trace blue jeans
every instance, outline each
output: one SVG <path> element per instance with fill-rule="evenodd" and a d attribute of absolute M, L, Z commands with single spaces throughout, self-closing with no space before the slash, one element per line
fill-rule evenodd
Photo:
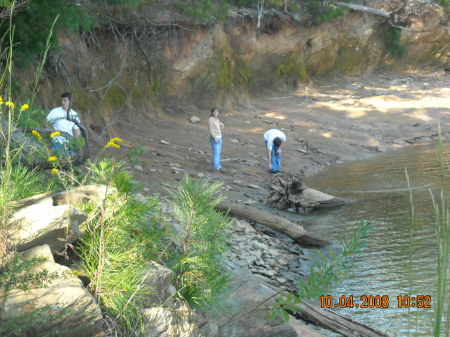
<path fill-rule="evenodd" d="M 271 171 L 275 172 L 279 172 L 281 167 L 281 154 L 278 154 L 276 153 L 279 148 L 274 145 L 272 145 L 271 156 L 271 167 L 272 167 Z M 266 145 L 267 147 L 267 141 L 265 141 Z"/>
<path fill-rule="evenodd" d="M 278 148 L 274 145 L 272 146 L 271 159 L 272 171 L 277 172 L 279 172 L 281 167 L 281 154 L 277 154 L 277 152 Z"/>
<path fill-rule="evenodd" d="M 56 152 L 57 156 L 58 154 L 64 156 L 62 157 L 66 157 L 69 155 L 72 157 L 74 157 L 74 152 L 71 150 L 67 151 L 67 147 L 62 144 L 58 142 L 52 142 L 51 147 Z"/>
<path fill-rule="evenodd" d="M 214 169 L 220 170 L 221 169 L 220 160 L 220 156 L 222 144 L 222 138 L 220 137 L 218 137 L 218 143 L 216 144 L 214 138 L 210 137 L 210 140 L 212 148 L 213 153 L 212 158 L 213 165 Z"/>

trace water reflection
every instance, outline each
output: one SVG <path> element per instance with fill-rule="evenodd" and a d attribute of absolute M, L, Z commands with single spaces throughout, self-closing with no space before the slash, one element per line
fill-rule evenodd
<path fill-rule="evenodd" d="M 428 336 L 432 335 L 432 322 L 433 309 L 411 308 L 412 315 L 408 315 L 408 308 L 398 308 L 396 296 L 409 294 L 418 295 L 431 295 L 434 303 L 434 290 L 436 282 L 435 268 L 437 254 L 434 213 L 431 194 L 439 197 L 440 179 L 437 144 L 412 146 L 398 151 L 383 154 L 367 159 L 332 167 L 308 179 L 305 183 L 311 187 L 336 196 L 357 200 L 355 203 L 338 209 L 314 212 L 309 214 L 306 221 L 302 223 L 306 229 L 335 242 L 350 232 L 358 220 L 370 220 L 374 225 L 370 239 L 363 253 L 355 258 L 353 272 L 346 280 L 335 287 L 332 292 L 333 297 L 354 295 L 356 299 L 364 295 L 388 295 L 390 300 L 389 308 L 363 308 L 332 309 L 399 336 L 404 336 L 411 332 L 415 335 Z M 405 168 L 408 173 L 413 193 L 413 202 L 415 213 L 413 225 L 414 232 L 413 249 L 409 250 L 410 230 L 410 196 Z M 450 155 L 450 145 L 444 144 L 444 159 Z M 335 244 L 334 249 L 340 248 Z"/>

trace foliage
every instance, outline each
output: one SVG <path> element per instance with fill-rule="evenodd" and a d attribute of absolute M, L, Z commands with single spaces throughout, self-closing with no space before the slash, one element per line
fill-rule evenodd
<path fill-rule="evenodd" d="M 405 54 L 405 47 L 400 44 L 401 32 L 400 28 L 389 26 L 391 25 L 386 25 L 382 31 L 382 35 L 386 48 L 391 56 L 395 58 L 402 58 Z M 407 23 L 398 23 L 399 26 L 407 26 Z"/>
<path fill-rule="evenodd" d="M 37 109 L 29 109 L 21 113 L 18 117 L 17 125 L 22 128 L 29 128 L 33 129 L 42 128 L 46 125 L 45 124 L 47 113 L 48 112 L 44 110 L 35 108 Z"/>
<path fill-rule="evenodd" d="M 184 15 L 191 19 L 195 22 L 200 23 L 207 23 L 214 20 L 219 19 L 223 19 L 227 16 L 229 8 L 229 2 L 225 0 L 188 0 L 186 1 L 175 1 L 173 4 L 174 9 L 178 10 Z"/>
<path fill-rule="evenodd" d="M 83 0 L 81 5 L 79 0 L 41 0 L 39 1 L 30 1 L 27 5 L 25 9 L 15 14 L 12 18 L 12 25 L 15 26 L 15 36 L 17 55 L 17 60 L 20 60 L 22 65 L 27 64 L 44 51 L 46 44 L 46 39 L 51 29 L 52 23 L 58 15 L 59 17 L 56 28 L 58 30 L 65 29 L 70 32 L 78 32 L 79 30 L 88 31 L 98 26 L 99 22 L 96 11 L 89 8 L 92 7 Z M 101 4 L 104 3 L 119 6 L 123 9 L 133 9 L 146 1 L 144 0 L 94 0 L 93 3 Z M 58 43 L 57 36 L 53 35 L 50 42 L 53 47 L 57 47 Z M 0 36 L 8 29 L 8 25 L 0 25 Z"/>
<path fill-rule="evenodd" d="M 438 0 L 438 3 L 444 7 L 446 7 L 450 4 L 450 0 Z"/>
<path fill-rule="evenodd" d="M 17 289 L 27 291 L 33 286 L 41 287 L 62 276 L 58 272 L 50 273 L 46 270 L 39 272 L 31 272 L 31 269 L 35 266 L 45 261 L 45 258 L 34 258 L 30 260 L 26 260 L 22 259 L 21 254 L 15 253 L 4 260 L 6 260 L 0 267 L 0 290 L 7 292 L 12 289 Z"/>
<path fill-rule="evenodd" d="M 329 248 L 329 258 L 318 252 L 318 263 L 310 268 L 308 278 L 299 280 L 298 284 L 299 288 L 299 293 L 297 297 L 290 293 L 282 293 L 276 300 L 276 304 L 273 305 L 269 314 L 272 319 L 278 316 L 287 321 L 289 318 L 289 312 L 297 312 L 301 310 L 301 301 L 309 298 L 318 297 L 327 292 L 332 285 L 351 270 L 351 261 L 349 257 L 360 252 L 365 245 L 366 240 L 372 227 L 368 222 L 362 220 L 357 226 L 351 236 L 348 236 L 342 245 L 342 251 L 338 254 Z"/>
<path fill-rule="evenodd" d="M 238 59 L 237 66 L 238 72 L 237 76 L 240 82 L 246 85 L 247 85 L 251 84 L 252 80 L 252 72 L 248 64 L 248 63 L 241 59 Z"/>
<path fill-rule="evenodd" d="M 281 78 L 305 81 L 309 80 L 309 76 L 306 64 L 304 62 L 301 57 L 290 56 L 285 58 L 285 62 L 279 65 L 276 71 L 276 75 Z"/>
<path fill-rule="evenodd" d="M 229 282 L 229 277 L 222 267 L 221 256 L 227 248 L 226 244 L 228 229 L 231 223 L 227 216 L 215 210 L 215 206 L 224 198 L 217 195 L 222 183 L 209 183 L 204 180 L 193 179 L 186 176 L 181 182 L 181 186 L 170 191 L 172 198 L 170 202 L 177 220 L 183 227 L 183 231 L 175 238 L 180 251 L 172 257 L 173 270 L 177 273 L 175 282 L 179 289 L 179 294 L 193 306 L 204 306 L 214 304 L 218 295 L 227 289 Z"/>
<path fill-rule="evenodd" d="M 311 0 L 302 0 L 302 2 L 308 11 L 316 22 L 331 22 L 333 19 L 341 17 L 345 15 L 347 11 L 347 8 L 340 6 L 329 5 L 325 5 L 325 1 Z M 344 0 L 341 2 L 348 2 L 348 0 Z"/>
<path fill-rule="evenodd" d="M 124 163 L 117 160 L 113 158 L 102 158 L 97 161 L 93 162 L 88 160 L 86 167 L 88 172 L 83 180 L 83 184 L 88 184 L 93 183 L 109 185 L 116 187 L 119 192 L 123 193 L 128 194 L 132 192 L 135 186 L 131 181 L 132 177 L 130 173 L 122 168 Z"/>
<path fill-rule="evenodd" d="M 140 157 L 145 154 L 148 153 L 148 150 L 143 147 L 139 145 L 135 145 L 137 146 L 134 146 L 132 151 L 126 155 L 131 164 L 139 164 L 140 162 Z"/>
<path fill-rule="evenodd" d="M 218 60 L 217 65 L 218 68 L 216 74 L 216 81 L 215 85 L 219 88 L 228 90 L 231 89 L 233 83 L 234 77 L 234 75 L 232 71 L 232 66 L 230 63 L 229 59 L 226 57 L 221 55 Z"/>
<path fill-rule="evenodd" d="M 85 6 L 81 6 L 77 5 L 77 1 L 70 0 L 66 1 L 52 0 L 42 0 L 40 1 L 30 1 L 25 9 L 13 16 L 12 23 L 15 28 L 15 35 L 14 39 L 18 43 L 15 47 L 17 51 L 17 59 L 19 59 L 25 64 L 31 61 L 45 49 L 46 39 L 50 32 L 53 20 L 59 15 L 61 16 L 56 28 L 65 28 L 71 31 L 76 31 L 80 28 L 88 30 L 95 26 L 94 20 L 89 16 Z M 53 46 L 57 46 L 57 39 L 54 35 L 50 41 Z M 4 32 L 5 26 L 0 26 L 0 32 Z M 32 26 L 29 22 L 33 22 Z"/>

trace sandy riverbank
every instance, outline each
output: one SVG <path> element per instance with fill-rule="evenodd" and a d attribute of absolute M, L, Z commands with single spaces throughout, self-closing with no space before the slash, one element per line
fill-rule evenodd
<path fill-rule="evenodd" d="M 267 129 L 276 128 L 283 130 L 288 138 L 283 150 L 282 167 L 284 174 L 307 176 L 314 174 L 326 166 L 375 155 L 379 152 L 392 151 L 410 144 L 428 142 L 436 138 L 438 122 L 446 138 L 450 133 L 450 74 L 442 72 L 423 74 L 383 74 L 366 78 L 356 78 L 338 77 L 313 83 L 288 94 L 267 95 L 247 101 L 231 111 L 222 109 L 219 117 L 225 125 L 222 153 L 222 166 L 226 169 L 225 173 L 211 172 L 211 148 L 208 137 L 207 122 L 209 111 L 192 111 L 183 117 L 163 116 L 154 117 L 144 116 L 132 118 L 130 122 L 120 121 L 110 131 L 110 136 L 118 136 L 124 139 L 124 145 L 120 150 L 110 149 L 111 153 L 126 160 L 138 145 L 148 152 L 139 156 L 139 161 L 132 164 L 135 178 L 152 193 L 166 194 L 164 185 L 173 183 L 181 178 L 184 173 L 223 181 L 228 197 L 233 200 L 246 200 L 261 201 L 266 196 L 268 183 L 273 177 L 267 171 L 262 136 Z M 195 125 L 188 120 L 193 114 L 202 120 Z"/>

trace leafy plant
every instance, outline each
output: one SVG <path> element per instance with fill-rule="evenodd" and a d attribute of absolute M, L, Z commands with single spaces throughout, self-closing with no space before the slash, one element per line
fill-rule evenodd
<path fill-rule="evenodd" d="M 229 277 L 222 267 L 221 257 L 227 248 L 226 244 L 228 229 L 231 223 L 227 216 L 215 210 L 215 207 L 224 197 L 217 195 L 222 183 L 210 183 L 204 180 L 193 179 L 186 176 L 181 182 L 180 188 L 169 190 L 172 197 L 170 203 L 177 220 L 183 227 L 183 231 L 176 236 L 176 241 L 179 247 L 179 252 L 172 257 L 172 268 L 176 273 L 175 282 L 179 289 L 179 294 L 192 305 L 199 306 L 212 305 L 216 300 L 218 295 L 227 289 L 229 282 Z"/>

